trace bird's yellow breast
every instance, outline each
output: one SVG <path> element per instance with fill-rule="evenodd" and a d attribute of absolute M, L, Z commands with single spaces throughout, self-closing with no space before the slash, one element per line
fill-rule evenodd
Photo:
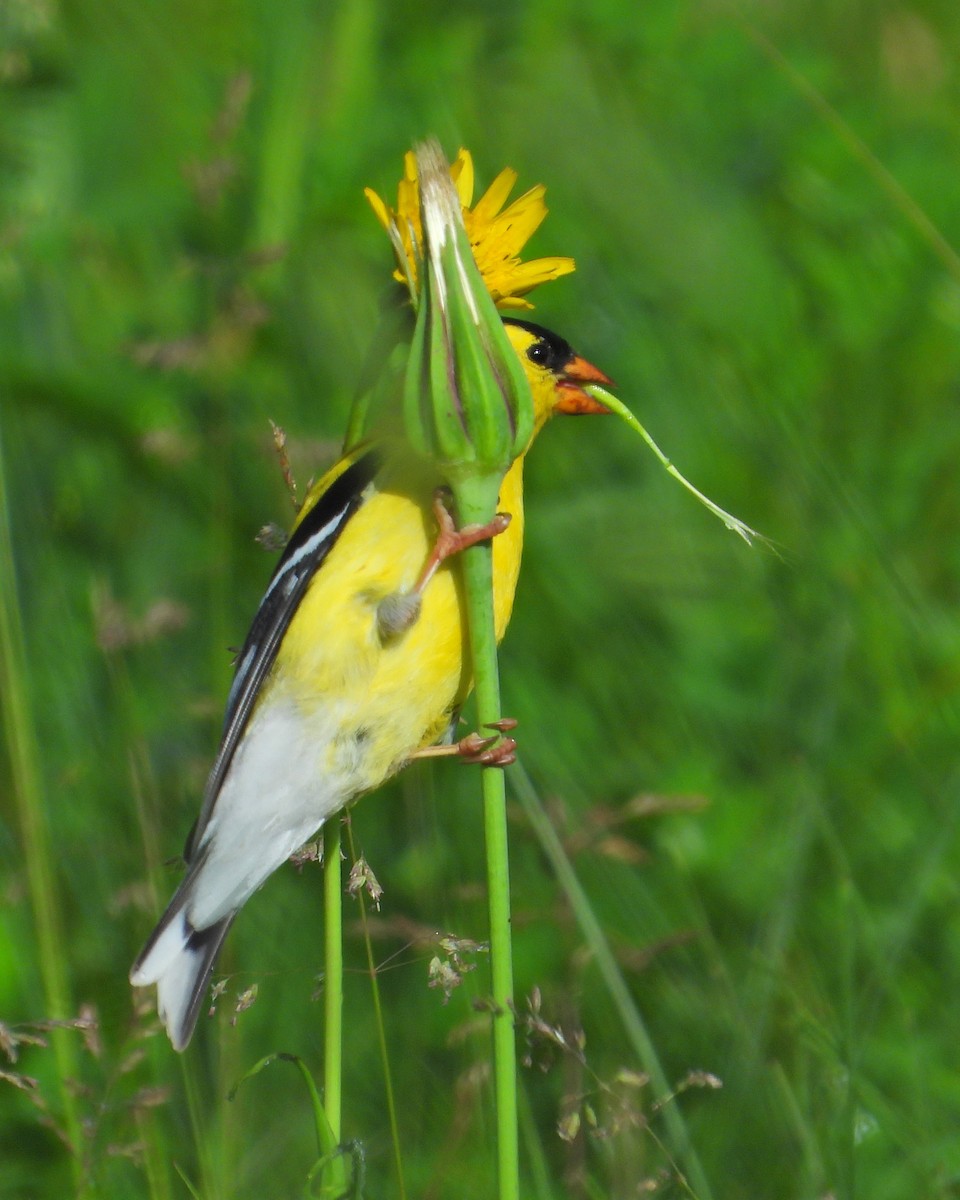
<path fill-rule="evenodd" d="M 329 771 L 355 779 L 355 795 L 379 785 L 416 750 L 439 739 L 472 687 L 459 562 L 455 558 L 443 564 L 424 591 L 420 616 L 407 630 L 385 638 L 378 631 L 377 606 L 390 595 L 412 591 L 432 551 L 437 533 L 430 488 L 419 482 L 390 481 L 389 475 L 353 515 L 314 578 L 282 642 L 268 692 L 280 689 L 308 716 L 315 714 L 328 742 L 326 754 Z M 511 615 L 523 543 L 522 460 L 517 460 L 504 480 L 498 508 L 512 516 L 507 530 L 493 539 L 494 612 L 497 640 L 501 639 Z"/>

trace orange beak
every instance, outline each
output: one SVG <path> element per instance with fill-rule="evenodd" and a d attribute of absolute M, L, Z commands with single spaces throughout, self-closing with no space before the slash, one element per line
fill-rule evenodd
<path fill-rule="evenodd" d="M 559 397 L 554 406 L 554 413 L 569 415 L 608 414 L 610 410 L 583 390 L 581 384 L 594 383 L 603 386 L 614 387 L 614 381 L 584 358 L 575 354 L 565 365 L 561 377 L 556 386 Z"/>

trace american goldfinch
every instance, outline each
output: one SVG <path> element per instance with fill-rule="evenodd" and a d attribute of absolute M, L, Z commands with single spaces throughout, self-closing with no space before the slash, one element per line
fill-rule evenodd
<path fill-rule="evenodd" d="M 176 1051 L 184 1049 L 192 1035 L 218 950 L 237 912 L 256 889 L 331 816 L 399 771 L 410 759 L 448 735 L 471 688 L 462 602 L 448 556 L 481 537 L 492 536 L 496 636 L 501 639 L 511 614 L 523 540 L 522 454 L 503 479 L 499 505 L 503 515 L 489 527 L 463 531 L 460 539 L 433 500 L 437 481 L 386 447 L 367 442 L 351 451 L 311 490 L 273 574 L 236 663 L 220 747 L 206 787 L 201 811 L 184 851 L 187 873 L 130 972 L 134 986 L 158 985 L 158 1011 Z M 611 382 L 558 336 L 532 323 L 508 319 L 504 325 L 529 378 L 535 411 L 534 438 L 551 414 L 607 412 L 581 385 Z M 434 510 L 446 527 L 436 539 Z"/>

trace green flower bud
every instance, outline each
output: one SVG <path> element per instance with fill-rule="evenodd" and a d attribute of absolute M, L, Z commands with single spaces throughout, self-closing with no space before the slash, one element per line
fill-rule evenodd
<path fill-rule="evenodd" d="M 402 404 L 404 433 L 414 450 L 437 465 L 441 476 L 454 492 L 461 521 L 489 519 L 493 514 L 502 477 L 529 442 L 533 428 L 533 404 L 525 374 L 503 328 L 502 320 L 476 266 L 462 219 L 460 201 L 440 146 L 433 140 L 416 148 L 423 240 L 416 322 L 405 374 Z"/>

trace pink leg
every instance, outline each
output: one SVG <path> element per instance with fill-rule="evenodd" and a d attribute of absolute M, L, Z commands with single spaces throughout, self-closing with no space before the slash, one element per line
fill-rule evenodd
<path fill-rule="evenodd" d="M 377 626 L 381 637 L 387 639 L 397 636 L 414 624 L 420 615 L 423 594 L 430 581 L 445 560 L 479 542 L 497 536 L 507 528 L 511 519 L 509 514 L 499 513 L 489 522 L 483 525 L 469 525 L 458 531 L 446 503 L 446 489 L 440 488 L 434 494 L 433 510 L 437 520 L 439 531 L 434 547 L 412 591 L 392 593 L 379 603 L 377 613 Z"/>
<path fill-rule="evenodd" d="M 418 593 L 422 593 L 427 584 L 446 559 L 484 540 L 490 539 L 505 531 L 511 520 L 510 514 L 500 513 L 484 525 L 472 524 L 457 530 L 446 502 L 446 489 L 440 488 L 434 493 L 433 510 L 438 523 L 439 531 L 434 548 L 414 589 Z"/>

